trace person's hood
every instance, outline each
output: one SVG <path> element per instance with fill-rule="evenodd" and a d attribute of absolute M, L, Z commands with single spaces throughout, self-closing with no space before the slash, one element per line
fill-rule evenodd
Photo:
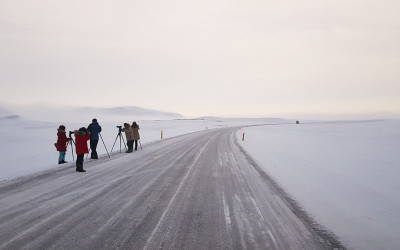
<path fill-rule="evenodd" d="M 75 129 L 74 134 L 80 136 L 84 136 L 87 134 L 85 132 L 77 130 L 76 131 Z"/>

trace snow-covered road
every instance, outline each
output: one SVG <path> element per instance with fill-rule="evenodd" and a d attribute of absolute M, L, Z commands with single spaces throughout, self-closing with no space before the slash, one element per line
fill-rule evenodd
<path fill-rule="evenodd" d="M 76 173 L 73 164 L 68 164 L 63 168 L 55 169 L 33 176 L 0 184 L 0 249 L 180 249 L 329 249 L 341 246 L 335 239 L 314 227 L 310 221 L 281 191 L 236 145 L 234 133 L 237 128 L 224 128 L 197 132 L 144 145 L 143 151 L 138 151 L 131 154 L 113 154 L 110 158 L 104 157 L 96 161 L 87 160 L 84 165 L 86 173 Z"/>

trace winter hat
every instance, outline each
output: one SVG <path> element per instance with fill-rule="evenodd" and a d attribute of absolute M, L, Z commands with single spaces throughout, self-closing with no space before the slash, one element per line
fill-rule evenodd
<path fill-rule="evenodd" d="M 61 130 L 65 130 L 65 126 L 64 125 L 60 125 L 59 128 Z"/>
<path fill-rule="evenodd" d="M 92 121 L 93 123 L 97 122 L 97 119 L 95 117 Z"/>
<path fill-rule="evenodd" d="M 84 127 L 82 127 L 78 130 L 86 133 L 87 133 L 87 129 Z"/>

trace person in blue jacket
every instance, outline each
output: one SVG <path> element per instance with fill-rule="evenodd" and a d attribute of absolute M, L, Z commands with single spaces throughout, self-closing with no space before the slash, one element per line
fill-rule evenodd
<path fill-rule="evenodd" d="M 97 150 L 96 152 L 98 142 L 99 140 L 99 134 L 102 130 L 101 126 L 98 124 L 97 119 L 93 118 L 92 122 L 87 128 L 87 129 L 90 134 L 90 143 L 91 155 L 91 159 L 98 159 Z"/>

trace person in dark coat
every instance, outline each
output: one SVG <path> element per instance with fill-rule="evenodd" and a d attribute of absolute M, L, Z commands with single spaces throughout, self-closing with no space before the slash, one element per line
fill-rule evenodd
<path fill-rule="evenodd" d="M 84 154 L 89 153 L 88 149 L 87 142 L 90 138 L 90 134 L 88 133 L 86 128 L 83 127 L 78 130 L 74 131 L 75 138 L 76 152 L 77 156 L 76 165 L 76 171 L 81 172 L 87 172 L 83 168 Z"/>
<path fill-rule="evenodd" d="M 97 149 L 97 145 L 99 140 L 99 134 L 102 130 L 101 126 L 98 124 L 97 119 L 93 119 L 91 124 L 87 127 L 87 129 L 90 134 L 90 143 L 91 155 L 91 159 L 98 159 Z"/>
<path fill-rule="evenodd" d="M 56 130 L 58 131 L 57 136 L 58 137 L 56 145 L 57 151 L 59 151 L 59 157 L 58 164 L 68 163 L 65 161 L 65 157 L 67 148 L 67 143 L 68 143 L 70 139 L 66 137 L 65 125 L 60 125 L 58 129 Z"/>
<path fill-rule="evenodd" d="M 131 128 L 132 128 L 134 139 L 135 147 L 135 151 L 137 150 L 138 144 L 138 140 L 140 140 L 140 138 L 139 129 L 140 129 L 138 124 L 134 121 L 132 124 Z"/>

